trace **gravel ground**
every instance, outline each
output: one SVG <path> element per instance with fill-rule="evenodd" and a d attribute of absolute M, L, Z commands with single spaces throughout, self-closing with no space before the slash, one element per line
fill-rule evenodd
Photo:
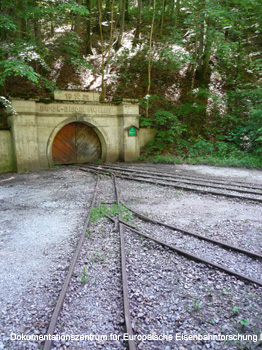
<path fill-rule="evenodd" d="M 128 237 L 129 250 L 130 289 L 137 287 L 137 294 L 131 294 L 131 303 L 134 309 L 133 313 L 135 320 L 137 332 L 143 334 L 170 334 L 175 338 L 177 333 L 190 334 L 236 334 L 241 333 L 259 336 L 262 326 L 261 305 L 262 307 L 261 288 L 244 282 L 201 264 L 197 264 L 162 248 L 146 239 L 142 241 L 132 233 Z M 167 187 L 133 182 L 125 180 L 118 180 L 122 198 L 126 201 L 136 210 L 148 216 L 173 225 L 182 228 L 252 250 L 262 253 L 262 206 L 253 202 L 225 198 L 212 195 L 198 195 L 193 193 L 180 191 Z M 240 254 L 229 252 L 221 248 L 212 249 L 212 245 L 207 242 L 201 242 L 193 237 L 185 236 L 154 224 L 149 224 L 137 219 L 133 219 L 132 223 L 136 225 L 140 230 L 162 240 L 240 272 L 244 273 L 255 279 L 262 280 L 262 261 L 255 261 Z M 141 349 L 200 349 L 204 348 L 221 349 L 252 349 L 254 345 L 253 341 L 248 342 L 184 341 L 183 340 L 162 344 L 156 342 L 140 344 Z M 147 302 L 137 304 L 137 297 Z M 248 321 L 246 327 L 240 324 Z M 152 305 L 147 305 L 148 299 Z M 139 271 L 144 271 L 142 276 Z"/>
<path fill-rule="evenodd" d="M 90 174 L 67 168 L 20 175 L 0 175 L 1 202 L 0 259 L 1 270 L 0 303 L 1 316 L 0 327 L 0 349 L 42 349 L 43 342 L 10 341 L 10 333 L 25 334 L 45 334 L 58 296 L 84 223 L 92 197 L 96 179 Z M 162 334 L 174 338 L 168 341 L 137 340 L 138 349 L 180 350 L 221 349 L 257 349 L 261 347 L 255 339 L 262 331 L 262 308 L 261 287 L 244 282 L 202 264 L 191 261 L 127 230 L 125 231 L 129 293 L 133 328 L 136 336 L 149 335 L 153 337 Z M 107 340 L 72 341 L 66 340 L 54 342 L 53 349 L 127 349 L 127 343 L 121 338 L 125 332 L 121 280 L 119 234 L 114 225 L 95 210 L 73 276 L 56 329 L 56 334 L 107 335 Z M 118 180 L 121 198 L 136 210 L 165 222 L 261 253 L 262 249 L 262 208 L 258 203 L 176 190 L 172 188 L 123 180 Z M 261 280 L 262 263 L 235 253 L 228 252 L 221 248 L 213 250 L 210 244 L 201 242 L 194 238 L 141 221 L 123 210 L 123 215 L 140 229 L 179 247 L 239 270 Z M 183 172 L 217 177 L 228 176 L 235 181 L 247 181 L 262 184 L 261 172 L 239 171 L 237 176 L 234 168 L 229 175 L 228 170 L 211 167 L 191 167 L 148 165 L 146 167 L 158 171 Z M 113 210 L 114 193 L 111 179 L 104 176 L 100 179 L 97 203 L 106 201 L 108 210 Z M 253 340 L 233 341 L 199 340 L 184 340 L 183 335 L 248 335 Z M 118 340 L 113 339 L 110 334 L 117 336 Z"/>
<path fill-rule="evenodd" d="M 122 334 L 125 332 L 122 294 L 119 233 L 115 229 L 115 225 L 108 221 L 108 219 L 100 218 L 96 211 L 91 218 L 91 222 L 86 235 L 86 239 L 80 253 L 73 278 L 70 284 L 69 290 L 65 299 L 63 308 L 58 321 L 58 325 L 56 329 L 56 334 L 105 335 L 109 340 L 103 341 L 97 339 L 86 341 L 64 342 L 59 341 L 54 343 L 54 349 L 70 349 L 74 350 L 83 349 L 126 349 L 126 343 L 121 340 L 110 340 L 110 334 Z M 96 203 L 95 211 L 99 202 L 111 202 L 114 198 L 114 192 L 112 180 L 105 177 L 99 180 L 99 190 Z"/>
<path fill-rule="evenodd" d="M 203 265 L 192 262 L 147 240 L 143 240 L 129 233 L 127 240 L 129 278 L 129 282 L 131 305 L 134 328 L 137 334 L 165 334 L 173 337 L 172 341 L 147 341 L 138 343 L 140 349 L 177 349 L 181 350 L 186 349 L 198 350 L 205 349 L 252 349 L 253 343 L 245 341 L 241 342 L 195 341 L 186 341 L 181 339 L 181 335 L 207 335 L 224 334 L 237 335 L 238 333 L 258 335 L 261 328 L 261 297 L 259 288 L 251 285 L 246 285 L 234 278 L 208 268 Z M 249 320 L 249 325 L 245 327 L 241 326 L 241 319 Z"/>
<path fill-rule="evenodd" d="M 0 289 L 0 349 L 41 349 L 41 344 L 37 342 L 15 341 L 10 341 L 11 332 L 18 335 L 45 334 L 60 289 L 63 282 L 87 213 L 94 188 L 94 178 L 90 175 L 66 169 L 60 169 L 27 174 L 7 174 L 0 177 L 1 212 L 0 217 L 0 267 L 1 275 L 0 280 L 1 284 Z"/>
<path fill-rule="evenodd" d="M 131 163 L 127 165 L 132 169 L 150 170 L 159 172 L 170 173 L 176 175 L 185 175 L 204 178 L 208 178 L 221 179 L 227 181 L 238 181 L 257 184 L 262 185 L 262 171 L 260 170 L 239 168 L 227 167 L 220 167 L 200 165 L 184 165 L 158 164 L 160 165 L 152 164 L 145 164 Z M 126 164 L 122 163 L 118 163 L 114 166 L 121 166 L 126 167 Z"/>

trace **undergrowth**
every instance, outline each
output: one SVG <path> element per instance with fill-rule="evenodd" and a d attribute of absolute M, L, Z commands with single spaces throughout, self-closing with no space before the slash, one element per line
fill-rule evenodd
<path fill-rule="evenodd" d="M 262 169 L 262 156 L 258 156 L 239 151 L 240 152 L 235 153 L 233 152 L 226 155 L 222 155 L 218 152 L 212 152 L 212 154 L 199 155 L 195 155 L 189 152 L 185 151 L 185 155 L 177 155 L 169 153 L 167 154 L 143 154 L 136 160 L 139 162 L 166 163 L 164 164 L 190 164 L 194 165 L 199 164 L 219 166 L 229 166 L 240 167 L 255 168 Z"/>
<path fill-rule="evenodd" d="M 203 135 L 193 136 L 189 127 L 180 121 L 178 119 L 174 112 L 159 110 L 149 119 L 142 116 L 139 118 L 142 127 L 151 127 L 158 131 L 155 137 L 144 149 L 141 156 L 136 160 L 141 161 L 147 161 L 155 163 L 174 163 L 179 164 L 183 163 L 194 164 L 204 164 L 220 166 L 229 166 L 255 168 L 262 168 L 262 108 L 258 118 L 257 114 L 253 113 L 255 115 L 247 122 L 245 127 L 235 126 L 234 132 L 227 130 L 226 136 L 220 132 L 215 135 L 211 133 L 211 129 L 204 137 Z M 234 123 L 237 124 L 237 119 Z"/>
<path fill-rule="evenodd" d="M 237 167 L 258 168 L 262 168 L 262 158 L 260 157 L 251 156 L 247 154 L 243 153 L 242 156 L 238 158 L 230 155 L 228 157 L 222 158 L 216 155 L 204 156 L 198 156 L 194 157 L 190 156 L 184 156 L 186 157 L 171 155 L 173 154 L 161 155 L 141 156 L 136 160 L 139 162 L 166 163 L 164 164 L 190 164 L 194 165 L 199 164 L 219 166 L 232 166 Z"/>

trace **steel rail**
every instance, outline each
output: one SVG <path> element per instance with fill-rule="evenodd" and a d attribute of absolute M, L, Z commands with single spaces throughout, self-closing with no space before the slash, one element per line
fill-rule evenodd
<path fill-rule="evenodd" d="M 209 265 L 222 271 L 246 281 L 262 286 L 262 282 L 251 278 L 243 274 L 239 273 L 227 268 L 220 265 L 212 262 L 209 260 L 201 258 L 198 256 L 194 254 L 188 252 L 182 249 L 174 247 L 168 244 L 161 240 L 152 237 L 144 233 L 129 226 L 129 224 L 123 221 L 121 221 L 129 230 L 139 235 L 147 238 L 153 241 L 182 255 L 192 260 Z"/>
<path fill-rule="evenodd" d="M 184 181 L 185 177 L 183 178 L 173 175 L 169 175 L 157 173 L 152 173 L 148 174 L 148 172 L 139 170 L 138 171 L 130 169 L 123 168 L 123 169 L 120 168 L 103 165 L 104 170 L 105 169 L 114 170 L 112 171 L 123 173 L 121 172 L 128 173 L 135 173 L 137 177 L 152 178 L 156 177 L 159 178 L 167 180 L 172 179 L 178 179 L 180 183 L 188 184 L 213 188 L 229 190 L 230 191 L 235 191 L 241 193 L 253 194 L 258 195 L 262 195 L 262 188 L 257 188 L 260 192 L 253 190 L 243 189 L 246 187 L 243 185 L 230 185 L 223 184 L 215 185 L 204 180 L 200 181 L 196 180 L 185 180 Z M 243 187 L 241 188 L 238 187 Z"/>
<path fill-rule="evenodd" d="M 142 219 L 150 222 L 155 224 L 163 226 L 175 231 L 178 231 L 187 235 L 193 236 L 202 240 L 204 240 L 211 243 L 219 245 L 229 250 L 233 250 L 241 253 L 256 259 L 262 259 L 262 255 L 242 248 L 232 245 L 226 243 L 221 241 L 210 238 L 207 237 L 199 234 L 176 227 L 172 225 L 168 224 L 162 222 L 148 217 L 136 211 L 132 208 L 131 208 L 125 203 L 121 201 L 119 202 L 126 207 L 129 210 Z"/>
<path fill-rule="evenodd" d="M 202 181 L 206 181 L 206 178 L 201 176 L 193 176 L 178 174 L 173 174 L 161 172 L 157 172 L 148 170 L 141 170 L 137 168 L 127 168 L 127 167 L 111 165 L 103 164 L 103 168 L 121 170 L 127 170 L 131 172 L 137 173 L 138 172 L 147 174 L 148 173 L 154 174 L 163 177 L 177 178 L 181 178 L 191 180 Z M 246 188 L 255 189 L 262 191 L 262 186 L 256 186 L 252 184 L 248 183 L 233 181 L 232 182 L 224 180 L 220 180 L 212 178 L 210 179 L 209 177 L 209 182 L 211 183 L 225 185 L 237 186 Z"/>
<path fill-rule="evenodd" d="M 98 178 L 97 180 L 93 197 L 88 215 L 84 225 L 82 233 L 80 237 L 72 260 L 65 280 L 63 286 L 59 295 L 57 303 L 53 313 L 51 319 L 47 333 L 48 337 L 48 338 L 45 342 L 44 346 L 44 350 L 50 350 L 52 345 L 52 337 L 54 333 L 57 321 L 63 304 L 68 287 L 78 258 L 79 254 L 85 238 L 86 232 L 90 222 L 91 212 L 96 200 L 98 185 Z"/>
<path fill-rule="evenodd" d="M 114 173 L 116 177 L 129 180 L 148 183 L 156 185 L 167 186 L 188 191 L 205 194 L 210 194 L 222 196 L 230 198 L 235 198 L 244 200 L 248 200 L 255 201 L 260 203 L 262 202 L 262 198 L 254 198 L 245 196 L 235 195 L 237 194 L 224 193 L 217 191 L 212 190 L 198 189 L 190 186 L 186 187 L 180 185 L 167 182 L 153 181 L 154 180 L 145 179 L 141 179 L 138 177 L 129 176 L 116 174 Z M 112 173 L 107 170 L 101 168 L 96 170 L 95 171 L 96 167 L 91 168 L 93 167 L 87 166 L 89 167 L 78 167 L 79 170 L 85 171 L 89 171 L 94 170 L 92 171 L 96 173 L 98 172 L 102 174 L 110 173 Z"/>
<path fill-rule="evenodd" d="M 116 180 L 115 174 L 111 174 L 113 178 L 116 198 L 116 202 L 118 207 L 118 224 L 120 236 L 121 263 L 122 277 L 123 294 L 124 304 L 124 308 L 125 320 L 126 330 L 129 336 L 128 337 L 128 342 L 129 350 L 136 350 L 136 345 L 134 339 L 133 331 L 131 323 L 131 319 L 129 302 L 128 291 L 128 285 L 126 267 L 125 243 L 125 236 L 124 238 L 125 227 L 121 221 L 121 213 L 119 209 L 119 197 L 117 185 Z"/>
<path fill-rule="evenodd" d="M 190 259 L 196 261 L 210 265 L 215 268 L 219 269 L 226 273 L 240 278 L 249 282 L 250 282 L 260 285 L 258 286 L 262 286 L 262 282 L 259 281 L 242 274 L 226 268 L 218 264 L 212 262 L 206 259 L 201 258 L 194 254 L 189 253 L 186 251 L 182 249 L 174 247 L 168 244 L 161 240 L 152 237 L 138 230 L 132 225 L 126 222 L 127 221 L 120 220 L 120 222 L 130 230 L 135 233 L 143 237 L 145 237 L 152 241 L 176 252 L 180 254 L 185 256 Z M 107 216 L 110 220 L 114 222 L 115 220 L 114 218 L 108 215 Z"/>

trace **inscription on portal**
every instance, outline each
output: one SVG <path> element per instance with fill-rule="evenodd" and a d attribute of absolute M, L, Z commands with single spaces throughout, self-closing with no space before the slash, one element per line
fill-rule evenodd
<path fill-rule="evenodd" d="M 61 104 L 51 105 L 37 104 L 37 112 L 44 113 L 72 113 L 91 114 L 95 114 L 93 115 L 100 114 L 112 115 L 116 114 L 115 108 L 110 106 L 99 106 L 77 105 L 67 105 Z"/>
<path fill-rule="evenodd" d="M 60 92 L 56 91 L 55 93 L 54 91 L 54 96 L 55 100 L 65 100 L 72 101 L 99 102 L 99 93 L 97 92 L 91 92 L 71 91 L 62 91 Z"/>

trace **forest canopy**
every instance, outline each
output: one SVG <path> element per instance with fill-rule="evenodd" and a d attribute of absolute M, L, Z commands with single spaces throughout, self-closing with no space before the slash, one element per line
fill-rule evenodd
<path fill-rule="evenodd" d="M 141 159 L 150 159 L 156 161 L 199 161 L 217 164 L 252 166 L 262 166 L 262 91 L 261 87 L 262 63 L 262 11 L 261 2 L 257 0 L 110 0 L 47 0 L 43 1 L 25 0 L 2 0 L 0 7 L 0 102 L 7 107 L 11 96 L 49 98 L 55 89 L 101 90 L 101 101 L 120 101 L 126 97 L 139 100 L 141 104 L 140 122 L 142 126 L 157 128 L 157 136 L 145 150 Z"/>

